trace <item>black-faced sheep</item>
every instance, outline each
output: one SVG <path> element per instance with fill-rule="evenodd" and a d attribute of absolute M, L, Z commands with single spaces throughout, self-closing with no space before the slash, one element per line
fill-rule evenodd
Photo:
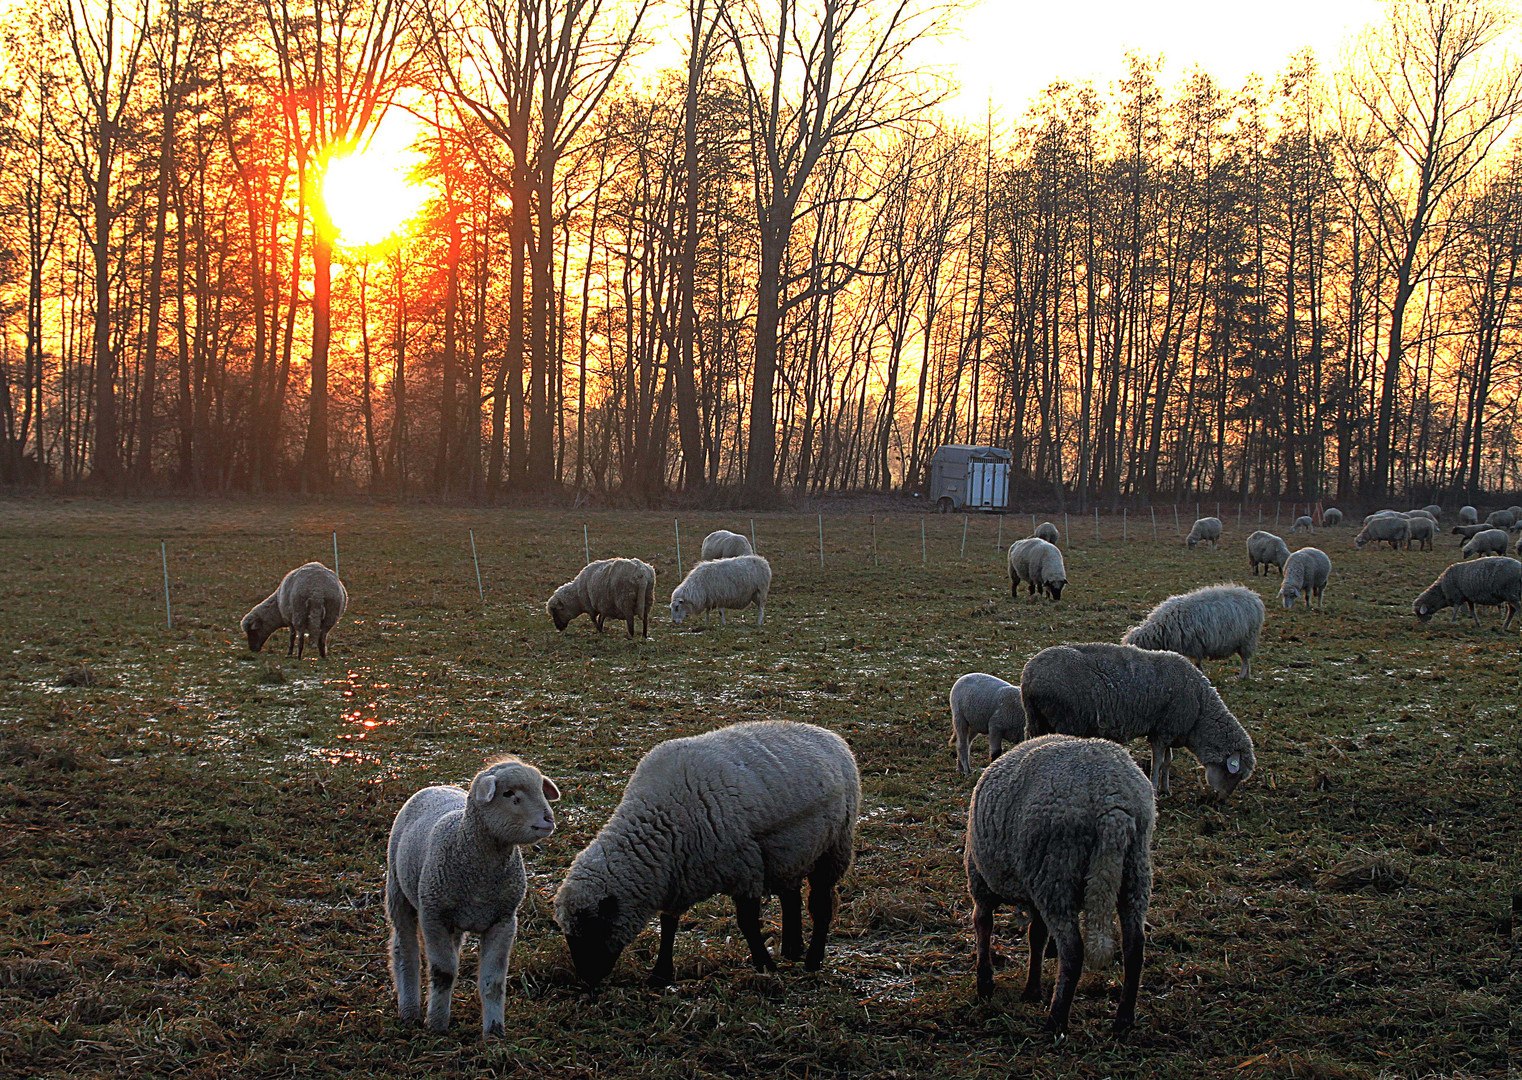
<path fill-rule="evenodd" d="M 1008 568 L 1011 596 L 1016 598 L 1020 582 L 1026 582 L 1030 596 L 1044 590 L 1055 601 L 1060 600 L 1061 594 L 1067 583 L 1064 561 L 1060 550 L 1056 545 L 1038 537 L 1031 537 L 1012 543 L 1008 555 Z"/>
<path fill-rule="evenodd" d="M 276 590 L 244 616 L 240 623 L 251 651 L 259 652 L 270 635 L 279 628 L 290 627 L 288 654 L 301 658 L 308 634 L 315 640 L 321 657 L 327 658 L 327 636 L 346 609 L 347 593 L 336 573 L 319 562 L 309 562 L 287 573 Z"/>

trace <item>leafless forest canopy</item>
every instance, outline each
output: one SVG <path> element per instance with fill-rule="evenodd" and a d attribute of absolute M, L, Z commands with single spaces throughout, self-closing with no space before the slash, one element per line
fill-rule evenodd
<path fill-rule="evenodd" d="M 904 0 L 671 0 L 660 10 L 614 0 L 262 0 L 46 0 L 17 7 L 4 27 L 0 136 L 0 483 L 129 491 L 359 491 L 484 497 L 565 489 L 646 501 L 676 490 L 735 489 L 754 497 L 916 487 L 937 444 L 990 442 L 1013 450 L 1018 494 L 1086 504 L 1207 497 L 1373 498 L 1516 489 L 1522 464 L 1518 281 L 1522 247 L 1522 162 L 1510 148 L 1522 78 L 1501 44 L 1506 19 L 1479 0 L 1398 1 L 1335 71 L 1297 55 L 1276 75 L 1232 89 L 1197 71 L 1165 85 L 1157 58 L 1133 56 L 1114 87 L 1055 84 L 1020 113 L 965 126 L 942 112 L 948 76 L 919 67 L 917 45 L 956 19 L 956 11 Z M 424 209 L 388 242 L 359 248 L 337 236 L 319 187 L 326 164 L 390 121 L 388 109 L 417 117 Z M 640 59 L 653 35 L 678 33 L 684 64 L 656 74 Z"/>

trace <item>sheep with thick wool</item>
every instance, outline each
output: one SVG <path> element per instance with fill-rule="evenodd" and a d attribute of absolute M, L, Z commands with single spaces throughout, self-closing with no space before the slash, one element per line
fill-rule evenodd
<path fill-rule="evenodd" d="M 1475 556 L 1494 555 L 1506 555 L 1509 544 L 1509 536 L 1505 529 L 1498 528 L 1490 528 L 1474 535 L 1461 549 L 1465 559 Z"/>
<path fill-rule="evenodd" d="M 1275 534 L 1264 530 L 1257 530 L 1247 538 L 1246 547 L 1249 560 L 1254 576 L 1258 574 L 1260 566 L 1266 576 L 1268 566 L 1272 565 L 1282 572 L 1284 564 L 1289 556 L 1289 550 L 1285 542 Z"/>
<path fill-rule="evenodd" d="M 993 921 L 997 906 L 1008 903 L 1029 915 L 1029 969 L 1022 1000 L 1038 1004 L 1042 999 L 1042 963 L 1049 936 L 1055 939 L 1059 969 L 1045 1031 L 1059 1035 L 1067 1029 L 1074 992 L 1085 965 L 1098 970 L 1110 965 L 1116 947 L 1112 928 L 1118 913 L 1124 968 L 1123 987 L 1113 1027 L 1120 1031 L 1132 1025 L 1144 956 L 1144 929 L 1152 885 L 1150 846 L 1156 823 L 1155 793 L 1126 750 L 1107 741 L 1052 734 L 1023 742 L 985 769 L 972 795 L 964 854 L 969 890 L 974 903 L 977 995 L 990 998 L 994 990 L 992 955 Z"/>
<path fill-rule="evenodd" d="M 721 529 L 713 531 L 704 538 L 701 549 L 701 561 L 707 561 L 717 559 L 753 555 L 754 551 L 750 541 L 745 535 Z"/>
<path fill-rule="evenodd" d="M 1251 737 L 1228 709 L 1208 679 L 1185 657 L 1173 651 L 1154 651 L 1123 644 L 1087 643 L 1049 647 L 1037 653 L 1023 668 L 1020 685 L 1027 721 L 1027 739 L 1050 733 L 1103 738 L 1122 744 L 1145 735 L 1152 750 L 1152 784 L 1159 794 L 1168 792 L 1173 748 L 1186 747 L 1203 763 L 1210 788 L 1227 797 L 1253 770 L 1255 762 Z"/>
<path fill-rule="evenodd" d="M 337 574 L 318 561 L 305 564 L 287 573 L 275 591 L 246 614 L 240 623 L 251 651 L 259 652 L 270 635 L 279 628 L 290 627 L 289 657 L 294 653 L 300 660 L 308 635 L 316 641 L 320 657 L 327 658 L 327 636 L 346 610 L 347 592 Z"/>
<path fill-rule="evenodd" d="M 480 990 L 483 1037 L 503 1034 L 506 973 L 517 930 L 517 911 L 528 887 L 520 847 L 547 838 L 555 828 L 550 803 L 560 798 L 558 787 L 535 768 L 510 755 L 490 763 L 475 776 L 467 791 L 455 786 L 432 786 L 412 795 L 397 814 L 389 837 L 385 893 L 386 916 L 390 927 L 391 968 L 401 1019 L 415 1022 L 420 1011 L 420 934 L 428 971 L 427 1030 L 437 1033 L 447 1030 L 463 935 L 474 932 L 480 939 Z"/>
<path fill-rule="evenodd" d="M 1498 509 L 1490 513 L 1485 520 L 1489 526 L 1507 529 L 1517 523 L 1518 517 L 1511 509 Z"/>
<path fill-rule="evenodd" d="M 1355 538 L 1355 547 L 1360 550 L 1367 544 L 1382 542 L 1388 543 L 1392 550 L 1398 550 L 1409 543 L 1411 532 L 1411 522 L 1404 515 L 1391 514 L 1387 515 L 1371 515 Z"/>
<path fill-rule="evenodd" d="M 1012 598 L 1017 597 L 1019 584 L 1026 582 L 1030 596 L 1044 590 L 1054 601 L 1059 600 L 1067 582 L 1063 557 L 1060 549 L 1054 544 L 1038 537 L 1030 537 L 1011 544 L 1008 554 L 1008 570 Z"/>
<path fill-rule="evenodd" d="M 670 605 L 673 624 L 681 625 L 686 618 L 716 609 L 721 611 L 721 623 L 728 624 L 724 614 L 727 609 L 743 610 L 753 603 L 758 606 L 757 627 L 763 625 L 765 605 L 771 582 L 771 568 L 766 559 L 755 554 L 701 562 L 695 565 L 672 593 Z"/>
<path fill-rule="evenodd" d="M 967 673 L 957 679 L 949 694 L 953 728 L 952 742 L 955 746 L 959 771 L 965 775 L 971 773 L 970 746 L 973 734 L 987 734 L 989 741 L 989 761 L 996 760 L 1003 751 L 1004 743 L 1016 744 L 1025 737 L 1025 717 L 1019 687 L 987 673 Z"/>
<path fill-rule="evenodd" d="M 1478 626 L 1477 606 L 1505 606 L 1506 614 L 1502 628 L 1508 629 L 1522 601 L 1522 563 L 1512 558 L 1487 557 L 1470 562 L 1461 562 L 1448 566 L 1432 584 L 1415 599 L 1412 609 L 1420 621 L 1427 622 L 1435 612 L 1446 607 L 1454 608 L 1449 621 L 1456 621 L 1459 606 L 1465 607 Z"/>
<path fill-rule="evenodd" d="M 1439 521 L 1442 514 L 1442 509 L 1440 505 L 1436 504 L 1429 504 L 1422 508 L 1422 510 L 1432 516 L 1435 521 Z"/>
<path fill-rule="evenodd" d="M 1188 548 L 1192 549 L 1198 544 L 1209 541 L 1213 547 L 1218 548 L 1223 528 L 1221 521 L 1215 517 L 1204 517 L 1195 521 L 1185 541 Z"/>
<path fill-rule="evenodd" d="M 649 564 L 637 559 L 615 558 L 595 561 L 584 566 L 574 579 L 559 587 L 545 605 L 558 631 L 563 631 L 569 623 L 581 614 L 588 614 L 600 634 L 606 619 L 625 620 L 629 638 L 635 637 L 635 620 L 641 620 L 643 637 L 648 638 L 649 615 L 655 590 L 656 572 Z"/>
<path fill-rule="evenodd" d="M 1298 550 L 1290 555 L 1283 568 L 1283 579 L 1278 595 L 1285 610 L 1292 609 L 1299 598 L 1305 596 L 1308 608 L 1313 604 L 1319 608 L 1324 606 L 1323 594 L 1330 575 L 1331 565 L 1329 557 L 1322 550 L 1312 547 L 1306 547 Z"/>
<path fill-rule="evenodd" d="M 1060 531 L 1051 521 L 1044 521 L 1033 529 L 1032 536 L 1046 541 L 1055 545 L 1059 543 Z"/>
<path fill-rule="evenodd" d="M 1476 508 L 1470 505 L 1465 505 L 1458 510 L 1457 519 L 1458 525 L 1470 525 L 1477 524 L 1479 520 L 1478 512 Z"/>
<path fill-rule="evenodd" d="M 1251 678 L 1250 661 L 1257 647 L 1265 616 L 1265 607 L 1257 593 L 1240 585 L 1222 584 L 1203 587 L 1167 598 L 1156 606 L 1142 623 L 1128 630 L 1122 639 L 1124 644 L 1152 650 L 1171 650 L 1189 658 L 1197 664 L 1206 659 L 1224 659 L 1235 654 L 1241 659 L 1239 679 Z"/>
<path fill-rule="evenodd" d="M 1314 533 L 1314 524 L 1311 517 L 1307 515 L 1301 515 L 1295 519 L 1292 525 L 1291 531 L 1295 533 Z"/>
<path fill-rule="evenodd" d="M 1330 527 L 1339 525 L 1342 521 L 1344 515 L 1340 509 L 1334 507 L 1325 509 L 1322 515 L 1322 521 L 1324 526 Z"/>
<path fill-rule="evenodd" d="M 1417 544 L 1419 550 L 1432 550 L 1434 539 L 1437 533 L 1437 522 L 1429 516 L 1417 512 L 1413 512 L 1408 516 L 1409 542 Z"/>
<path fill-rule="evenodd" d="M 818 726 L 787 721 L 741 723 L 693 737 L 668 740 L 652 748 L 638 764 L 612 817 L 572 864 L 554 900 L 554 918 L 565 935 L 577 973 L 589 985 L 599 984 L 654 913 L 660 912 L 661 949 L 648 981 L 651 986 L 668 986 L 674 979 L 673 945 L 682 912 L 705 898 L 722 893 L 734 898 L 738 924 L 757 971 L 776 968 L 762 937 L 760 915 L 763 898 L 778 893 L 782 911 L 781 954 L 813 971 L 821 966 L 835 903 L 836 883 L 852 864 L 860 795 L 859 775 L 853 754 L 843 738 Z M 806 954 L 803 946 L 801 882 L 810 880 L 808 906 L 814 926 Z"/>

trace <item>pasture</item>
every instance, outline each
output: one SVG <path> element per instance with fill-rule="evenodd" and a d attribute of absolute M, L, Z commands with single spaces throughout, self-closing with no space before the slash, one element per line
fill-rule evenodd
<path fill-rule="evenodd" d="M 1410 600 L 1458 555 L 1451 536 L 1430 552 L 1354 551 L 1349 527 L 1284 539 L 1323 547 L 1334 561 L 1325 614 L 1278 607 L 1278 577 L 1252 578 L 1233 516 L 1219 550 L 1186 551 L 1171 530 L 1079 522 L 1061 539 L 1071 584 L 1059 604 L 1010 596 L 993 518 L 971 518 L 961 559 L 962 519 L 900 514 L 878 519 L 876 566 L 868 514 L 826 515 L 823 571 L 814 515 L 757 514 L 757 546 L 775 570 L 764 629 L 749 616 L 676 631 L 663 608 L 677 577 L 671 513 L 562 512 L 272 503 L 58 501 L 0 503 L 0 944 L 0 1075 L 32 1077 L 544 1075 L 550 1077 L 939 1077 L 1500 1076 L 1510 1068 L 1512 897 L 1518 881 L 1519 636 L 1485 611 L 1482 625 L 1413 619 Z M 1024 946 L 1006 908 L 996 942 L 1009 959 L 990 1003 L 977 1003 L 962 846 L 971 781 L 956 774 L 945 695 L 956 675 L 980 669 L 1011 679 L 1039 648 L 1066 641 L 1115 640 L 1165 595 L 1226 579 L 1258 588 L 1270 608 L 1251 683 L 1237 683 L 1231 660 L 1205 669 L 1257 743 L 1258 771 L 1223 805 L 1206 792 L 1194 757 L 1181 750 L 1159 812 L 1149 944 L 1135 1030 L 1109 1034 L 1120 969 L 1084 976 L 1065 1045 L 1039 1035 L 1044 1009 L 1019 1003 Z M 658 936 L 647 930 L 595 996 L 576 982 L 549 903 L 565 867 L 610 813 L 636 760 L 658 740 L 759 717 L 809 720 L 844 734 L 860 761 L 864 791 L 858 854 L 821 973 L 754 974 L 727 898 L 692 909 L 677 940 L 675 990 L 645 988 Z M 381 888 L 391 816 L 418 786 L 467 780 L 488 754 L 519 753 L 561 784 L 557 833 L 525 854 L 531 880 L 509 973 L 506 1038 L 482 1045 L 469 945 L 448 1034 L 399 1026 L 386 969 Z M 251 656 L 236 623 L 295 564 L 330 559 L 335 528 L 351 608 L 332 636 L 330 660 L 286 660 L 284 631 Z M 584 521 L 593 557 L 638 555 L 660 572 L 649 642 L 629 642 L 617 623 L 599 637 L 585 617 L 556 635 L 542 602 L 582 565 Z M 709 528 L 746 530 L 749 514 L 680 514 L 686 566 Z M 159 541 L 167 542 L 174 627 L 165 629 Z M 474 529 L 486 594 L 479 600 L 467 530 Z M 1005 520 L 1004 542 L 1029 534 L 1029 517 Z"/>

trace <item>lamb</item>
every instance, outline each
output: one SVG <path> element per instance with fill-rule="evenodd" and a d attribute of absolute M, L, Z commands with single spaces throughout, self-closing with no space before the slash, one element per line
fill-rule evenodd
<path fill-rule="evenodd" d="M 1240 585 L 1220 584 L 1169 597 L 1156 606 L 1142 623 L 1128 630 L 1122 639 L 1122 643 L 1150 650 L 1171 650 L 1191 659 L 1198 666 L 1203 659 L 1224 659 L 1236 653 L 1241 659 L 1239 678 L 1250 679 L 1250 660 L 1256 649 L 1265 617 L 1264 603 L 1255 592 Z"/>
<path fill-rule="evenodd" d="M 1207 541 L 1211 542 L 1214 547 L 1218 548 L 1220 538 L 1222 534 L 1222 525 L 1219 519 L 1214 517 L 1197 518 L 1186 539 L 1187 546 L 1192 550 L 1197 544 Z"/>
<path fill-rule="evenodd" d="M 700 559 L 704 561 L 749 555 L 753 555 L 754 551 L 748 538 L 744 535 L 724 530 L 717 530 L 707 535 L 703 541 Z"/>
<path fill-rule="evenodd" d="M 1465 560 L 1475 555 L 1486 555 L 1490 554 L 1505 555 L 1509 545 L 1509 538 L 1505 529 L 1493 528 L 1478 533 L 1462 546 L 1462 550 Z"/>
<path fill-rule="evenodd" d="M 1308 606 L 1314 603 L 1319 608 L 1324 607 L 1324 591 L 1331 569 L 1330 558 L 1322 551 L 1312 546 L 1298 550 L 1290 555 L 1283 568 L 1283 580 L 1278 594 L 1285 610 L 1292 609 L 1300 596 L 1305 595 Z"/>
<path fill-rule="evenodd" d="M 413 794 L 397 814 L 389 836 L 385 893 L 386 916 L 390 927 L 391 968 L 401 1020 L 415 1023 L 420 1007 L 419 933 L 428 967 L 429 985 L 426 1028 L 435 1034 L 447 1030 L 464 932 L 477 933 L 480 943 L 480 989 L 483 1037 L 503 1034 L 506 971 L 517 928 L 516 911 L 528 890 L 520 846 L 543 840 L 555 830 L 551 803 L 561 795 L 554 782 L 516 757 L 505 756 L 487 764 L 472 780 L 468 792 L 455 786 L 431 786 Z"/>
<path fill-rule="evenodd" d="M 983 999 L 993 995 L 992 939 L 994 913 L 1003 902 L 1029 913 L 1029 970 L 1022 1001 L 1041 1002 L 1043 956 L 1050 936 L 1054 938 L 1060 967 L 1045 1031 L 1060 1036 L 1067 1029 L 1074 992 L 1085 965 L 1101 970 L 1111 962 L 1115 949 L 1113 926 L 1118 912 L 1124 968 L 1123 988 L 1113 1027 L 1117 1032 L 1132 1026 L 1144 954 L 1144 923 L 1150 902 L 1152 879 L 1150 845 L 1156 822 L 1155 796 L 1146 777 L 1123 748 L 1098 740 L 1049 735 L 1022 743 L 985 770 L 975 789 L 969 810 L 965 860 L 977 948 L 977 994 Z"/>
<path fill-rule="evenodd" d="M 307 637 L 311 635 L 316 642 L 320 657 L 327 658 L 327 637 L 346 609 L 347 593 L 337 574 L 321 563 L 314 560 L 287 573 L 276 590 L 244 616 L 240 623 L 251 651 L 259 653 L 270 635 L 279 628 L 290 627 L 290 639 L 287 655 L 302 658 Z"/>
<path fill-rule="evenodd" d="M 661 948 L 647 983 L 664 987 L 674 980 L 673 945 L 681 914 L 693 904 L 721 892 L 734 898 L 738 923 L 757 971 L 776 968 L 763 939 L 760 920 L 763 897 L 777 892 L 782 908 L 781 955 L 814 971 L 821 966 L 835 903 L 835 885 L 852 864 L 861 785 L 854 756 L 842 737 L 814 725 L 785 721 L 739 723 L 703 735 L 660 742 L 641 759 L 609 821 L 574 861 L 554 899 L 554 918 L 566 937 L 576 972 L 593 987 L 610 973 L 623 949 L 640 933 L 654 912 L 661 912 Z M 801 882 L 808 877 L 812 938 L 805 955 L 801 919 Z"/>
<path fill-rule="evenodd" d="M 1470 505 L 1465 505 L 1458 510 L 1457 521 L 1459 525 L 1470 525 L 1477 524 L 1479 520 L 1477 509 Z"/>
<path fill-rule="evenodd" d="M 1388 542 L 1392 550 L 1397 550 L 1409 542 L 1411 530 L 1411 523 L 1406 517 L 1394 514 L 1386 516 L 1376 515 L 1367 520 L 1363 528 L 1355 538 L 1355 545 L 1360 551 L 1367 543 Z"/>
<path fill-rule="evenodd" d="M 1486 523 L 1494 527 L 1506 529 L 1517 523 L 1517 517 L 1510 509 L 1502 509 L 1491 512 L 1486 519 Z"/>
<path fill-rule="evenodd" d="M 1325 510 L 1322 515 L 1322 519 L 1323 525 L 1329 527 L 1339 525 L 1343 518 L 1343 514 L 1341 510 L 1334 507 Z"/>
<path fill-rule="evenodd" d="M 1291 531 L 1297 533 L 1301 532 L 1314 533 L 1314 525 L 1311 517 L 1307 515 L 1301 515 L 1295 519 Z"/>
<path fill-rule="evenodd" d="M 986 734 L 989 739 L 989 761 L 994 761 L 1001 755 L 1005 740 L 1012 744 L 1022 741 L 1025 733 L 1025 716 L 1019 688 L 995 676 L 982 673 L 970 673 L 957 678 L 949 695 L 953 728 L 953 736 L 959 771 L 965 775 L 971 773 L 970 746 L 973 734 Z"/>
<path fill-rule="evenodd" d="M 1284 564 L 1289 555 L 1289 551 L 1283 539 L 1265 530 L 1257 530 L 1249 536 L 1246 543 L 1248 557 L 1254 576 L 1258 574 L 1260 564 L 1266 576 L 1268 566 L 1273 565 L 1283 571 Z"/>
<path fill-rule="evenodd" d="M 1046 541 L 1055 545 L 1059 543 L 1060 532 L 1053 523 L 1047 521 L 1039 524 L 1032 532 L 1032 536 Z"/>
<path fill-rule="evenodd" d="M 763 625 L 765 605 L 771 582 L 771 569 L 766 559 L 755 554 L 701 562 L 695 565 L 672 593 L 670 606 L 673 624 L 681 625 L 685 618 L 715 609 L 721 611 L 721 623 L 727 624 L 725 609 L 743 610 L 753 602 L 758 606 L 757 627 Z"/>
<path fill-rule="evenodd" d="M 1008 555 L 1008 569 L 1012 598 L 1018 596 L 1018 586 L 1022 581 L 1027 583 L 1029 595 L 1035 595 L 1042 589 L 1055 601 L 1059 600 L 1067 582 L 1061 550 L 1053 544 L 1038 537 L 1031 537 L 1011 544 Z"/>
<path fill-rule="evenodd" d="M 642 621 L 643 638 L 648 638 L 649 615 L 655 588 L 656 573 L 653 567 L 639 559 L 613 558 L 587 563 L 573 580 L 559 587 L 547 602 L 546 609 L 558 631 L 562 632 L 570 622 L 583 613 L 588 614 L 600 634 L 606 618 L 625 620 L 629 638 L 634 638 L 636 618 Z"/>
<path fill-rule="evenodd" d="M 1417 542 L 1419 550 L 1432 550 L 1434 538 L 1437 532 L 1437 524 L 1433 519 L 1418 512 L 1414 512 L 1408 516 L 1409 536 L 1409 542 Z"/>
<path fill-rule="evenodd" d="M 1208 785 L 1221 796 L 1229 796 L 1256 766 L 1252 740 L 1202 673 L 1177 652 L 1148 650 L 1125 644 L 1089 643 L 1048 647 L 1035 655 L 1024 667 L 1019 685 L 1027 718 L 1027 738 L 1053 733 L 1104 738 L 1120 744 L 1147 735 L 1152 749 L 1152 784 L 1157 793 L 1168 793 L 1173 748 L 1185 746 L 1204 764 Z"/>
<path fill-rule="evenodd" d="M 1439 576 L 1413 603 L 1414 613 L 1422 623 L 1428 622 L 1434 612 L 1446 607 L 1454 607 L 1450 622 L 1457 618 L 1457 606 L 1465 606 L 1478 626 L 1477 605 L 1504 606 L 1507 612 L 1501 628 L 1508 629 L 1522 601 L 1522 564 L 1515 559 L 1491 557 L 1449 565 Z"/>

